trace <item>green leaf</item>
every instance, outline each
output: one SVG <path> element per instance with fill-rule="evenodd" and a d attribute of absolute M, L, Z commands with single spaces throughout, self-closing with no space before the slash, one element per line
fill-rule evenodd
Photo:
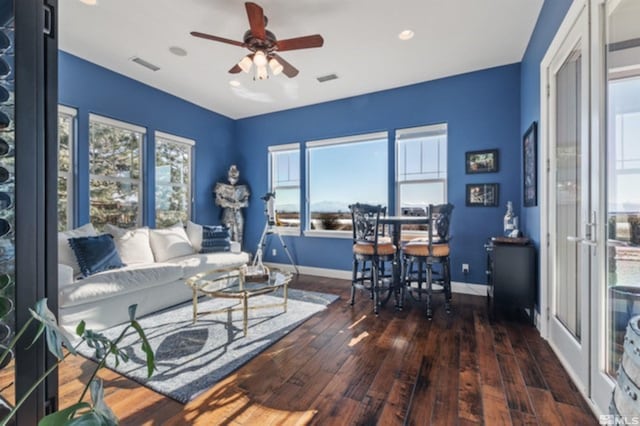
<path fill-rule="evenodd" d="M 141 349 L 145 352 L 146 356 L 147 369 L 148 377 L 152 376 L 154 370 L 156 369 L 155 364 L 155 357 L 152 349 L 145 334 L 143 329 L 137 321 L 132 321 L 131 324 L 137 332 L 142 341 Z"/>
<path fill-rule="evenodd" d="M 79 410 L 87 408 L 88 409 L 92 407 L 86 402 L 80 402 L 64 409 L 48 415 L 44 417 L 39 421 L 38 426 L 50 426 L 67 425 L 71 423 L 67 423 L 73 416 Z"/>
<path fill-rule="evenodd" d="M 68 351 L 75 355 L 76 351 L 71 343 L 71 337 L 66 331 L 59 327 L 55 316 L 48 308 L 47 303 L 47 299 L 43 298 L 36 303 L 35 311 L 30 309 L 31 315 L 42 324 L 44 325 L 47 342 L 47 346 L 49 351 L 60 360 L 64 359 L 64 354 L 62 350 L 62 345 L 64 344 Z M 41 328 L 38 331 L 38 338 L 41 333 Z"/>
<path fill-rule="evenodd" d="M 76 334 L 81 337 L 84 333 L 86 326 L 86 324 L 84 320 L 80 320 L 82 321 L 77 325 L 76 330 Z"/>
<path fill-rule="evenodd" d="M 118 424 L 118 419 L 112 411 L 106 404 L 104 400 L 104 391 L 103 384 L 102 380 L 95 378 L 90 384 L 90 389 L 93 406 L 94 411 L 102 418 L 106 421 L 106 424 Z"/>
<path fill-rule="evenodd" d="M 137 308 L 137 304 L 133 304 L 128 307 L 128 309 L 130 321 L 135 321 L 135 316 Z"/>
<path fill-rule="evenodd" d="M 64 424 L 64 426 L 107 426 L 116 425 L 119 423 L 109 423 L 97 413 L 93 411 L 90 411 L 80 416 L 73 419 L 67 423 Z"/>

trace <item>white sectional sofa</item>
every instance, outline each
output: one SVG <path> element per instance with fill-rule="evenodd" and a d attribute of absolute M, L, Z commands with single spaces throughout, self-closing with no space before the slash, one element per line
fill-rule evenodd
<path fill-rule="evenodd" d="M 59 323 L 72 333 L 81 319 L 86 322 L 87 328 L 100 330 L 128 321 L 128 305 L 137 304 L 137 317 L 142 316 L 192 299 L 192 290 L 185 284 L 185 280 L 195 274 L 212 269 L 240 266 L 249 262 L 249 254 L 240 251 L 237 243 L 231 243 L 231 252 L 199 253 L 198 238 L 190 223 L 187 230 L 194 241 L 180 235 L 162 239 L 153 238 L 166 230 L 155 231 L 142 228 L 132 231 L 119 230 L 114 237 L 117 248 L 126 266 L 97 273 L 83 278 L 79 277 L 74 255 L 68 246 L 68 238 L 95 234 L 93 227 L 89 225 L 74 230 L 59 234 Z M 145 254 L 145 232 L 150 233 L 149 251 Z M 126 236 L 139 239 L 132 245 L 132 238 L 121 243 Z"/>

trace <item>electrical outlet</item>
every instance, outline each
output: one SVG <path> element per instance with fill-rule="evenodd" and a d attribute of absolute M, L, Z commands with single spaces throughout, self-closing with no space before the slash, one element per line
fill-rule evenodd
<path fill-rule="evenodd" d="M 468 274 L 469 272 L 469 264 L 463 263 L 462 266 L 462 273 L 464 274 Z"/>
<path fill-rule="evenodd" d="M 272 249 L 272 256 L 276 256 L 277 255 L 277 251 L 274 247 L 274 249 Z"/>

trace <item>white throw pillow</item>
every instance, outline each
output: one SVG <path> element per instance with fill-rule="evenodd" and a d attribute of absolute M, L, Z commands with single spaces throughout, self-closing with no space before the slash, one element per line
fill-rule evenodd
<path fill-rule="evenodd" d="M 111 234 L 114 238 L 115 245 L 122 261 L 125 265 L 154 263 L 154 255 L 151 249 L 149 234 L 149 228 L 145 227 L 134 229 L 125 229 L 117 227 L 113 225 L 107 224 L 104 229 L 105 232 Z"/>
<path fill-rule="evenodd" d="M 186 232 L 195 252 L 199 253 L 202 247 L 202 243 L 203 229 L 202 225 L 197 224 L 190 221 L 188 221 L 186 227 Z"/>
<path fill-rule="evenodd" d="M 193 254 L 194 250 L 181 222 L 168 228 L 160 229 L 150 229 L 150 244 L 156 262 L 162 262 L 168 259 Z"/>
<path fill-rule="evenodd" d="M 58 263 L 70 266 L 73 270 L 74 277 L 80 274 L 80 268 L 75 255 L 68 242 L 68 239 L 72 238 L 92 236 L 97 236 L 96 230 L 90 222 L 78 228 L 71 230 L 58 233 Z"/>

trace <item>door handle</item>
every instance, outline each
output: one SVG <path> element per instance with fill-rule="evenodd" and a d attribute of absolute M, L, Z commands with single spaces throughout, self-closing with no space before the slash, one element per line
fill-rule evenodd
<path fill-rule="evenodd" d="M 578 237 L 574 236 L 567 236 L 567 241 L 574 242 L 578 242 L 578 243 L 583 241 L 583 238 Z"/>
<path fill-rule="evenodd" d="M 579 237 L 573 236 L 567 236 L 567 241 L 574 242 L 586 245 L 592 247 L 596 247 L 598 242 L 587 239 Z"/>

